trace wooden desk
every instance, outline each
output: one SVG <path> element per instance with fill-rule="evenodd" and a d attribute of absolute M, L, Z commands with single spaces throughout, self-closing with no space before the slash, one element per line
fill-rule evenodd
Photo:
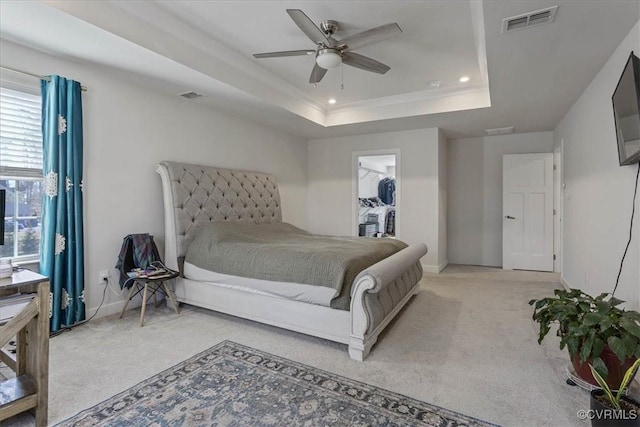
<path fill-rule="evenodd" d="M 48 410 L 48 372 L 49 350 L 49 282 L 47 277 L 27 270 L 14 272 L 11 278 L 0 279 L 0 298 L 17 293 L 36 293 L 35 297 L 14 317 L 8 322 L 0 327 L 0 360 L 5 363 L 16 373 L 16 378 L 0 381 L 0 421 L 30 409 L 34 415 L 37 427 L 46 426 Z M 15 335 L 17 339 L 16 346 L 17 351 L 15 356 L 2 349 Z"/>

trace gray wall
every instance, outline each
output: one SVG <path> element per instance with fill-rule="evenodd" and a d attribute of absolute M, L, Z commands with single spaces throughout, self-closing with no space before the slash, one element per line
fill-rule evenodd
<path fill-rule="evenodd" d="M 532 133 L 450 140 L 448 144 L 448 257 L 449 263 L 494 266 L 502 266 L 502 158 L 503 154 L 519 154 L 553 152 L 553 132 Z"/>
<path fill-rule="evenodd" d="M 90 89 L 83 94 L 84 125 L 85 277 L 85 290 L 87 297 L 87 314 L 91 315 L 100 302 L 104 287 L 98 283 L 98 272 L 114 267 L 123 237 L 131 233 L 147 232 L 153 234 L 161 247 L 164 240 L 164 219 L 160 178 L 155 171 L 155 165 L 162 159 L 262 171 L 275 174 L 280 184 L 284 220 L 303 228 L 307 226 L 306 199 L 306 142 L 302 139 L 205 107 L 179 97 L 156 93 L 114 76 L 115 72 L 107 67 L 69 61 L 1 40 L 2 65 L 47 74 L 59 74 L 79 81 Z M 100 311 L 100 317 L 115 312 L 121 307 L 123 296 L 116 297 L 107 291 L 105 304 Z M 30 83 L 38 87 L 40 82 L 31 78 Z M 13 78 L 9 73 L 2 73 L 3 79 Z"/>
<path fill-rule="evenodd" d="M 428 271 L 437 271 L 439 267 L 439 172 L 439 130 L 435 128 L 314 140 L 308 141 L 308 222 L 310 231 L 314 233 L 334 235 L 351 235 L 353 208 L 356 201 L 352 193 L 352 153 L 371 150 L 401 149 L 400 166 L 396 171 L 397 180 L 401 194 L 398 216 L 397 238 L 409 243 L 426 243 L 429 249 L 428 254 L 421 261 Z"/>
<path fill-rule="evenodd" d="M 566 186 L 563 195 L 563 279 L 568 286 L 581 288 L 594 295 L 604 292 L 612 292 L 618 271 L 621 258 L 628 240 L 635 178 L 638 165 L 620 167 L 617 153 L 616 136 L 611 98 L 630 52 L 640 52 L 640 21 L 630 32 L 556 128 L 555 133 L 556 144 L 564 146 L 563 173 Z M 627 301 L 627 308 L 639 308 L 640 284 L 639 264 L 640 220 L 640 202 L 639 198 L 631 242 L 616 296 Z"/>

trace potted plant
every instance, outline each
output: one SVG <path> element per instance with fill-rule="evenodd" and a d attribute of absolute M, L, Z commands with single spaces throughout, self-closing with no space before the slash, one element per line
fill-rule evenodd
<path fill-rule="evenodd" d="M 640 364 L 640 359 L 637 359 L 631 367 L 626 372 L 617 392 L 614 393 L 603 378 L 594 367 L 590 365 L 590 369 L 601 389 L 592 390 L 590 399 L 591 419 L 592 427 L 625 426 L 640 426 L 640 406 L 638 403 L 624 395 Z"/>
<path fill-rule="evenodd" d="M 567 347 L 576 374 L 593 385 L 599 385 L 591 373 L 590 364 L 603 377 L 611 389 L 618 389 L 623 379 L 624 374 L 640 356 L 640 313 L 619 307 L 624 301 L 604 292 L 595 298 L 578 289 L 554 290 L 554 296 L 537 300 L 532 300 L 528 303 L 534 306 L 533 320 L 539 323 L 539 344 L 550 331 L 552 324 L 557 323 L 561 349 Z"/>

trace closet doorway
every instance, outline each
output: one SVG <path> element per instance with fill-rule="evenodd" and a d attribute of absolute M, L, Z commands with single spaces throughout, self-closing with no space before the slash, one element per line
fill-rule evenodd
<path fill-rule="evenodd" d="M 384 237 L 395 238 L 398 234 L 399 227 L 400 185 L 399 175 L 400 169 L 400 150 L 381 150 L 379 151 L 361 152 L 353 153 L 354 208 L 352 234 L 356 236 L 367 237 Z"/>

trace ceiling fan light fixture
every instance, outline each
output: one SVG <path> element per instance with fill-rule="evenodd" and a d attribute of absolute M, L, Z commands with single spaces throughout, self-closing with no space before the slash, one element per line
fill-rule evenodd
<path fill-rule="evenodd" d="M 338 50 L 329 48 L 325 49 L 320 49 L 316 57 L 316 61 L 317 65 L 325 69 L 329 69 L 338 67 L 342 62 L 342 58 Z"/>
<path fill-rule="evenodd" d="M 322 21 L 319 28 L 301 9 L 285 9 L 288 15 L 298 27 L 316 47 L 313 51 L 308 49 L 258 53 L 252 55 L 255 59 L 301 56 L 316 54 L 315 60 L 308 83 L 316 85 L 321 81 L 329 69 L 337 68 L 343 64 L 373 73 L 384 74 L 390 70 L 389 66 L 366 56 L 353 52 L 353 50 L 373 44 L 378 43 L 402 32 L 397 23 L 390 23 L 353 34 L 339 40 L 334 39 L 333 35 L 338 29 L 339 25 L 337 21 L 329 20 Z"/>

